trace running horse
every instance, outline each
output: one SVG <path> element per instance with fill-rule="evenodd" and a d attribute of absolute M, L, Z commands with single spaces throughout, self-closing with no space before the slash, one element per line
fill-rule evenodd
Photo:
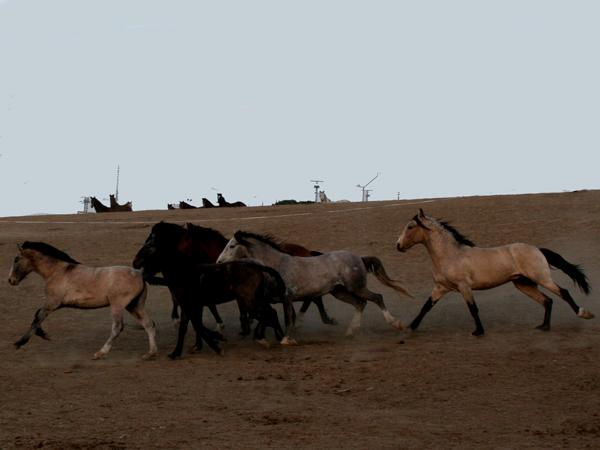
<path fill-rule="evenodd" d="M 164 227 L 172 229 L 171 233 L 180 237 L 177 246 L 178 251 L 195 262 L 203 264 L 215 263 L 229 240 L 217 230 L 188 223 L 184 226 L 170 223 L 165 223 Z M 337 324 L 336 320 L 328 315 L 321 297 L 298 299 L 304 302 L 299 313 L 304 314 L 312 302 L 316 305 L 323 323 L 333 325 Z M 309 250 L 300 245 L 281 241 L 279 245 L 284 252 L 294 256 L 307 257 L 320 255 L 319 252 Z M 143 269 L 143 260 L 152 249 L 150 241 L 151 232 L 144 244 L 137 253 L 132 264 L 134 268 Z M 215 306 L 210 304 L 207 305 L 215 318 L 219 331 L 224 328 L 223 322 Z M 240 320 L 243 335 L 250 334 L 250 325 L 246 316 L 242 313 Z M 173 306 L 171 316 L 176 321 L 179 317 L 178 310 L 178 302 L 176 296 L 171 291 Z M 153 282 L 158 282 L 154 278 Z"/>
<path fill-rule="evenodd" d="M 434 219 L 419 209 L 418 213 L 407 223 L 398 239 L 396 246 L 401 253 L 418 244 L 424 244 L 432 260 L 435 286 L 430 296 L 417 316 L 410 325 L 410 330 L 416 330 L 423 318 L 444 295 L 451 291 L 459 292 L 463 297 L 474 320 L 476 328 L 472 334 L 476 336 L 484 335 L 484 331 L 472 291 L 489 289 L 510 282 L 519 290 L 543 306 L 545 311 L 543 323 L 536 328 L 546 331 L 550 329 L 551 316 L 553 301 L 537 288 L 541 286 L 563 299 L 581 319 L 592 319 L 594 315 L 577 304 L 566 289 L 558 285 L 551 277 L 550 266 L 560 269 L 572 279 L 586 295 L 591 291 L 586 277 L 581 268 L 567 261 L 560 255 L 550 250 L 522 243 L 514 243 L 498 247 L 486 248 L 478 247 L 447 222 Z"/>
<path fill-rule="evenodd" d="M 217 193 L 217 198 L 219 207 L 243 207 L 247 206 L 246 204 L 240 201 L 239 201 L 232 203 L 227 202 L 224 197 L 221 193 Z"/>
<path fill-rule="evenodd" d="M 372 256 L 361 257 L 350 252 L 342 250 L 329 252 L 311 257 L 292 256 L 284 252 L 278 242 L 270 236 L 240 231 L 237 231 L 216 261 L 222 263 L 247 258 L 255 259 L 277 270 L 281 275 L 287 286 L 287 296 L 293 300 L 318 297 L 330 293 L 337 298 L 355 307 L 355 314 L 346 332 L 346 336 L 351 336 L 360 326 L 363 311 L 367 301 L 374 302 L 380 309 L 386 322 L 397 329 L 403 329 L 400 321 L 395 319 L 385 306 L 382 295 L 369 290 L 367 286 L 367 275 L 372 272 L 380 282 L 411 298 L 407 290 L 397 281 L 389 278 L 380 260 Z"/>
<path fill-rule="evenodd" d="M 181 251 L 184 228 L 177 225 L 161 222 L 154 225 L 149 236 L 144 245 L 143 250 L 136 255 L 136 265 L 143 267 L 144 275 L 151 283 L 159 280 L 153 277 L 158 272 L 162 272 L 165 279 L 156 284 L 167 285 L 181 306 L 183 314 L 179 326 L 177 345 L 169 357 L 174 358 L 181 356 L 184 338 L 187 331 L 188 319 L 192 321 L 196 334 L 196 348 L 201 348 L 203 339 L 215 352 L 223 354 L 217 342 L 223 339 L 221 334 L 207 329 L 202 322 L 202 307 L 237 300 L 239 308 L 251 318 L 256 318 L 260 322 L 255 331 L 255 339 L 263 345 L 267 346 L 264 335 L 265 326 L 270 326 L 274 328 L 276 336 L 283 346 L 296 343 L 288 336 L 293 328 L 293 305 L 285 296 L 286 286 L 280 275 L 273 269 L 254 261 L 236 261 L 226 264 L 211 264 L 201 263 Z M 286 336 L 280 326 L 276 311 L 271 307 L 271 303 L 283 303 L 286 325 Z"/>
<path fill-rule="evenodd" d="M 142 357 L 147 360 L 157 353 L 155 325 L 144 310 L 147 291 L 147 287 L 143 279 L 141 271 L 126 266 L 92 267 L 81 264 L 62 251 L 46 243 L 25 241 L 22 245 L 18 245 L 18 254 L 15 258 L 7 281 L 12 285 L 18 285 L 30 272 L 37 272 L 45 282 L 46 299 L 44 305 L 36 311 L 33 322 L 27 331 L 14 345 L 19 348 L 27 343 L 34 334 L 48 340 L 48 336 L 41 325 L 45 318 L 55 310 L 65 307 L 83 309 L 92 309 L 110 306 L 112 319 L 112 328 L 109 338 L 93 358 L 98 359 L 105 357 L 112 347 L 112 342 L 123 329 L 123 310 L 126 309 L 140 323 L 147 333 L 149 341 L 149 351 Z"/>

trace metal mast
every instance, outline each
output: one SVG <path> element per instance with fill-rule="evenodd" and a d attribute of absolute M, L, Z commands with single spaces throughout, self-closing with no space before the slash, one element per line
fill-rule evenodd
<path fill-rule="evenodd" d="M 318 203 L 319 201 L 319 191 L 320 185 L 318 184 L 324 182 L 324 180 L 309 180 L 314 183 L 315 193 L 315 203 Z"/>

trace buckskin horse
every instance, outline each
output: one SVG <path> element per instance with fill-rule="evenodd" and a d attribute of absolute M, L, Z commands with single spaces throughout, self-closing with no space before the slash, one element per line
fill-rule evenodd
<path fill-rule="evenodd" d="M 430 256 L 433 264 L 434 289 L 418 315 L 410 325 L 410 330 L 416 330 L 423 318 L 444 295 L 451 291 L 459 292 L 463 297 L 474 320 L 476 328 L 472 334 L 476 336 L 484 335 L 484 331 L 472 291 L 489 289 L 511 281 L 519 290 L 543 306 L 545 311 L 543 323 L 536 328 L 546 331 L 550 329 L 551 314 L 553 301 L 538 289 L 538 285 L 563 298 L 580 318 L 589 319 L 595 317 L 592 313 L 577 305 L 568 291 L 555 283 L 551 276 L 550 266 L 560 269 L 574 281 L 586 295 L 591 291 L 585 275 L 579 266 L 570 263 L 558 254 L 550 250 L 522 243 L 514 243 L 498 247 L 486 248 L 478 247 L 447 222 L 434 219 L 420 210 L 405 226 L 395 245 L 402 253 L 417 244 L 424 244 Z"/>
<path fill-rule="evenodd" d="M 14 345 L 19 348 L 27 343 L 34 334 L 45 339 L 49 339 L 41 324 L 48 315 L 58 309 L 65 307 L 83 309 L 92 309 L 110 306 L 112 319 L 112 329 L 109 338 L 99 351 L 94 354 L 94 359 L 104 358 L 112 347 L 112 342 L 123 329 L 123 310 L 130 312 L 146 331 L 149 341 L 149 351 L 142 358 L 147 359 L 157 354 L 154 323 L 144 310 L 147 290 L 141 271 L 126 266 L 92 267 L 81 264 L 62 251 L 46 243 L 25 241 L 22 245 L 18 245 L 18 254 L 14 259 L 8 280 L 11 285 L 17 285 L 32 271 L 38 273 L 46 284 L 46 297 L 44 305 L 36 311 L 30 328 Z"/>

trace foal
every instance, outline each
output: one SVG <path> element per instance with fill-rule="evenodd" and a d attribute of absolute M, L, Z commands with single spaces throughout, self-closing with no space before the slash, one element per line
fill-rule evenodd
<path fill-rule="evenodd" d="M 19 253 L 15 258 L 7 281 L 12 285 L 17 285 L 32 271 L 38 273 L 46 283 L 46 300 L 44 305 L 36 311 L 31 327 L 14 345 L 19 348 L 28 342 L 33 333 L 47 340 L 49 338 L 41 326 L 42 321 L 52 312 L 60 308 L 67 307 L 83 309 L 91 309 L 111 306 L 112 328 L 109 338 L 99 351 L 94 354 L 94 359 L 103 358 L 110 351 L 113 341 L 123 329 L 123 309 L 127 309 L 140 323 L 147 333 L 149 341 L 149 352 L 142 357 L 148 359 L 157 353 L 154 323 L 145 312 L 144 308 L 147 290 L 141 271 L 122 266 L 100 267 L 92 267 L 81 264 L 65 253 L 46 243 L 25 241 L 22 245 L 18 245 Z"/>
<path fill-rule="evenodd" d="M 577 305 L 567 290 L 557 285 L 551 277 L 550 266 L 554 266 L 568 275 L 586 295 L 591 291 L 586 277 L 581 269 L 550 250 L 522 243 L 515 243 L 499 247 L 487 248 L 477 247 L 448 223 L 436 220 L 424 214 L 423 210 L 419 208 L 419 213 L 406 225 L 396 244 L 398 250 L 403 252 L 419 242 L 425 246 L 433 262 L 433 275 L 435 287 L 419 314 L 410 325 L 411 330 L 416 330 L 423 318 L 441 297 L 451 291 L 458 291 L 463 297 L 475 322 L 476 328 L 472 334 L 476 336 L 485 334 L 472 291 L 488 289 L 512 281 L 515 287 L 534 300 L 544 306 L 545 312 L 543 323 L 536 328 L 546 331 L 550 329 L 552 299 L 537 289 L 537 285 L 542 286 L 565 300 L 578 316 L 585 319 L 590 319 L 594 317 L 592 313 Z"/>

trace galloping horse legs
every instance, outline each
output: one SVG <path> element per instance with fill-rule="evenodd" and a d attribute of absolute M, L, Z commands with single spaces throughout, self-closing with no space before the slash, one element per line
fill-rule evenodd
<path fill-rule="evenodd" d="M 346 331 L 345 335 L 349 337 L 353 335 L 355 331 L 360 328 L 361 322 L 362 314 L 366 305 L 366 300 L 355 296 L 343 288 L 339 287 L 330 292 L 338 299 L 342 301 L 350 304 L 355 307 L 355 312 L 352 320 Z"/>
<path fill-rule="evenodd" d="M 395 319 L 393 315 L 389 311 L 385 305 L 382 295 L 371 291 L 365 287 L 357 291 L 353 292 L 353 294 L 361 297 L 368 301 L 374 302 L 380 309 L 384 317 L 384 320 L 393 327 L 399 330 L 404 329 L 400 321 L 400 320 Z"/>
<path fill-rule="evenodd" d="M 470 312 L 475 322 L 476 328 L 472 333 L 473 336 L 480 336 L 484 334 L 484 329 L 480 320 L 479 315 L 478 308 L 475 302 L 474 297 L 472 291 L 470 287 L 465 285 L 459 286 L 459 291 L 463 296 L 466 302 Z"/>
<path fill-rule="evenodd" d="M 432 297 L 430 296 L 426 302 L 424 304 L 421 310 L 417 316 L 413 320 L 409 326 L 409 327 L 413 332 L 417 329 L 425 315 L 432 309 L 435 303 L 432 301 Z"/>
<path fill-rule="evenodd" d="M 111 308 L 112 324 L 111 332 L 108 339 L 98 352 L 93 355 L 93 359 L 97 360 L 105 357 L 110 350 L 112 346 L 112 342 L 115 338 L 119 336 L 124 327 L 123 320 L 123 310 L 119 308 L 120 309 L 115 309 Z"/>
<path fill-rule="evenodd" d="M 448 290 L 440 286 L 436 286 L 427 301 L 426 301 L 418 315 L 413 320 L 409 326 L 409 327 L 413 332 L 417 329 L 425 315 L 430 311 L 440 298 L 448 292 Z"/>
<path fill-rule="evenodd" d="M 544 320 L 542 324 L 536 327 L 541 330 L 546 331 L 550 330 L 551 315 L 553 303 L 552 299 L 547 296 L 537 289 L 537 285 L 538 284 L 527 278 L 523 277 L 513 281 L 514 286 L 526 295 L 542 305 L 545 311 L 544 316 Z"/>
<path fill-rule="evenodd" d="M 54 309 L 51 309 L 46 306 L 38 309 L 35 314 L 29 330 L 17 341 L 14 344 L 17 349 L 19 348 L 28 342 L 33 334 L 36 334 L 44 339 L 49 340 L 48 336 L 41 326 L 41 322 L 48 316 L 50 312 L 54 311 Z"/>
<path fill-rule="evenodd" d="M 317 297 L 313 298 L 309 298 L 304 300 L 301 308 L 300 309 L 300 313 L 304 314 L 307 310 L 311 303 L 313 303 L 317 306 L 321 319 L 324 324 L 337 325 L 338 322 L 333 318 L 329 316 L 324 306 L 323 302 L 322 297 Z"/>

